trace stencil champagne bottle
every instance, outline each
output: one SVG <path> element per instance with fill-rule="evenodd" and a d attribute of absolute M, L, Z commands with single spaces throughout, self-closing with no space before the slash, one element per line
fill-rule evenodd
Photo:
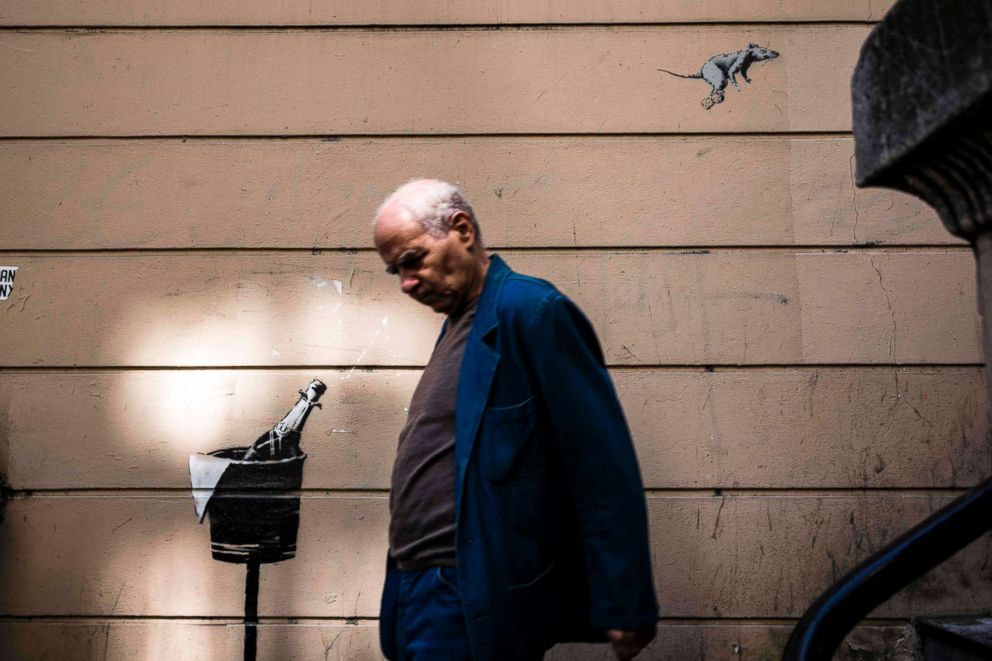
<path fill-rule="evenodd" d="M 243 457 L 244 461 L 260 461 L 286 459 L 301 455 L 300 444 L 301 432 L 313 408 L 321 406 L 317 401 L 327 388 L 321 381 L 314 378 L 305 390 L 299 391 L 300 398 L 292 409 L 271 429 L 262 434 L 247 451 Z"/>

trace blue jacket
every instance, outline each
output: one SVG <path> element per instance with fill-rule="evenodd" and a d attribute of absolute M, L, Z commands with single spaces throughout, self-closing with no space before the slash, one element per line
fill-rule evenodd
<path fill-rule="evenodd" d="M 457 395 L 455 458 L 456 472 L 457 570 L 473 657 L 477 661 L 533 658 L 558 641 L 604 640 L 607 628 L 636 629 L 654 626 L 658 617 L 653 581 L 642 483 L 630 435 L 593 329 L 578 307 L 548 282 L 513 272 L 499 256 L 492 256 L 462 361 Z"/>

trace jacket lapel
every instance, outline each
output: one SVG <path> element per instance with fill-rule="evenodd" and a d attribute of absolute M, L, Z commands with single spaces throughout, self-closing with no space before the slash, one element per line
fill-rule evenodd
<path fill-rule="evenodd" d="M 502 285 L 511 270 L 498 255 L 491 255 L 491 260 L 470 332 L 461 366 L 456 401 L 456 436 L 455 449 L 456 471 L 456 513 L 461 511 L 461 499 L 466 471 L 499 359 L 499 353 L 491 344 L 499 323 L 497 304 Z"/>

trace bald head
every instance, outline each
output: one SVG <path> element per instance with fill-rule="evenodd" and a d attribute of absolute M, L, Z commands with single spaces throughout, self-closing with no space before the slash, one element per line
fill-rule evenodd
<path fill-rule="evenodd" d="M 460 315 L 481 293 L 488 268 L 489 260 L 479 240 L 477 225 L 471 208 L 455 187 L 445 182 L 431 179 L 420 179 L 408 183 L 398 189 L 382 203 L 375 214 L 374 229 L 375 248 L 386 265 L 387 272 L 398 275 L 401 291 L 435 310 L 453 317 Z"/>
<path fill-rule="evenodd" d="M 459 190 L 452 184 L 441 180 L 428 178 L 412 180 L 401 186 L 386 198 L 376 211 L 374 218 L 375 231 L 378 236 L 380 225 L 387 223 L 412 221 L 418 224 L 423 231 L 435 237 L 441 237 L 450 230 L 455 217 L 459 212 L 465 215 L 474 228 L 476 243 L 482 248 L 481 231 L 473 210 Z"/>

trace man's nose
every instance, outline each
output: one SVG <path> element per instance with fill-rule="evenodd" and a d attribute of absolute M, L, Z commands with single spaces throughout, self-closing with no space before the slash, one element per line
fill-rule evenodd
<path fill-rule="evenodd" d="M 419 281 L 413 274 L 407 273 L 400 274 L 401 291 L 405 294 L 409 295 L 417 285 Z"/>

